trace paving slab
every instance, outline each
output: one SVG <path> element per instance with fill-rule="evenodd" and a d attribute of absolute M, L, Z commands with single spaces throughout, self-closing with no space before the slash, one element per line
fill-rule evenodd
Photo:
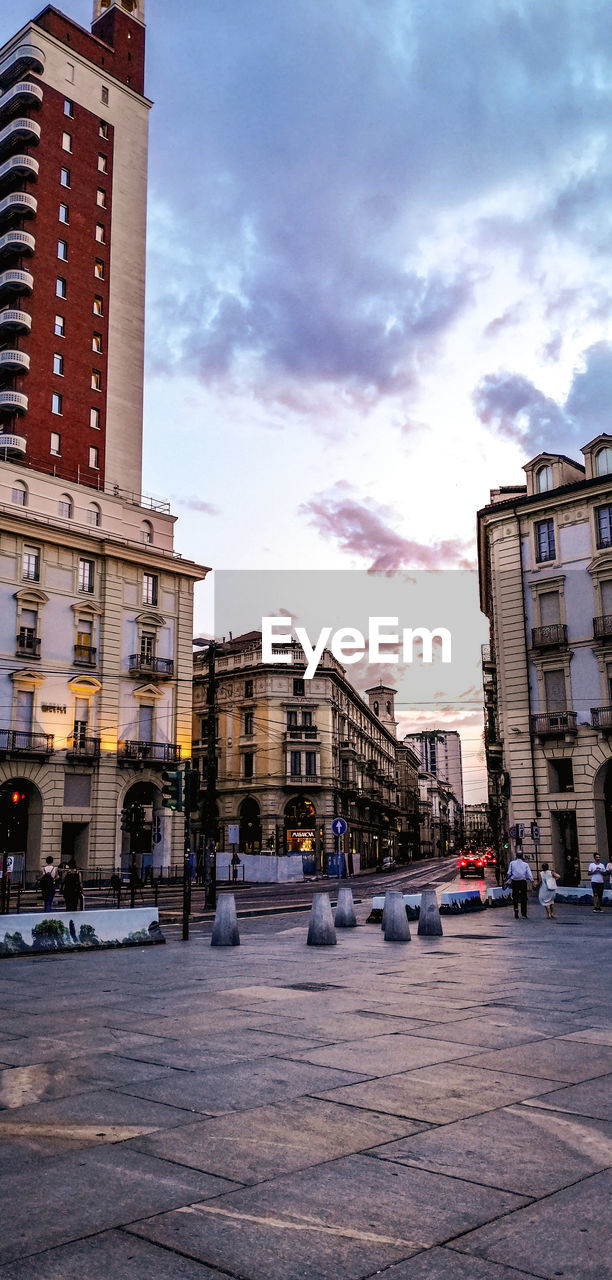
<path fill-rule="evenodd" d="M 105 1232 L 49 1250 L 37 1253 L 29 1258 L 10 1263 L 2 1268 L 2 1280 L 152 1280 L 217 1280 L 227 1280 L 227 1274 L 209 1268 L 195 1261 L 180 1256 L 123 1231 L 114 1230 Z"/>
<path fill-rule="evenodd" d="M 582 1181 L 578 1184 L 462 1237 L 455 1246 L 458 1250 L 499 1263 L 511 1262 L 517 1268 L 547 1280 L 554 1276 L 566 1280 L 608 1280 L 612 1274 L 609 1234 L 607 1229 L 612 1191 L 612 1171 L 606 1170 Z"/>
<path fill-rule="evenodd" d="M 533 1274 L 517 1270 L 511 1266 L 494 1264 L 490 1260 L 484 1261 L 472 1256 L 466 1258 L 451 1248 L 435 1247 L 406 1261 L 390 1267 L 384 1273 L 382 1280 L 524 1280 Z"/>
<path fill-rule="evenodd" d="M 126 1049 L 136 1050 L 149 1048 L 156 1042 L 163 1043 L 162 1039 L 156 1034 L 145 1035 L 128 1031 L 123 1032 L 99 1026 L 88 1026 L 77 1032 L 66 1031 L 59 1036 L 50 1033 L 44 1036 L 24 1037 L 2 1045 L 2 1055 L 7 1063 L 17 1066 L 57 1060 L 64 1062 L 72 1056 L 82 1053 L 105 1052 L 116 1052 Z"/>
<path fill-rule="evenodd" d="M 158 1128 L 167 1128 L 190 1122 L 190 1111 L 174 1106 L 165 1105 L 108 1089 L 86 1092 L 0 1112 L 0 1141 L 16 1137 L 26 1140 L 39 1134 L 48 1142 L 55 1139 L 60 1146 L 73 1140 L 81 1142 L 83 1130 L 93 1130 L 105 1138 L 107 1128 L 114 1132 L 113 1141 L 138 1136 Z M 4 1177 L 5 1167 L 4 1158 L 0 1165 L 0 1184 Z"/>
<path fill-rule="evenodd" d="M 404 1163 L 537 1198 L 551 1193 L 612 1164 L 612 1124 L 585 1118 L 562 1115 L 556 1112 L 512 1105 L 496 1112 L 494 1119 L 487 1113 L 400 1139 L 376 1148 L 371 1154 L 378 1158 Z"/>
<path fill-rule="evenodd" d="M 464 1043 L 484 1048 L 503 1048 L 530 1043 L 541 1038 L 543 1033 L 530 1027 L 518 1026 L 493 1015 L 488 1015 L 485 1006 L 479 1016 L 466 1018 L 449 1024 L 445 1022 L 427 1024 L 423 1021 L 419 1025 L 418 1034 L 422 1037 L 431 1037 L 450 1042 Z"/>
<path fill-rule="evenodd" d="M 0 1109 L 12 1109 L 42 1101 L 97 1089 L 102 1085 L 143 1080 L 154 1078 L 163 1072 L 164 1068 L 152 1063 L 142 1063 L 108 1054 L 94 1054 L 89 1056 L 85 1055 L 59 1062 L 54 1060 L 22 1067 L 12 1067 L 0 1071 Z"/>
<path fill-rule="evenodd" d="M 489 1071 L 465 1066 L 459 1071 L 454 1064 L 443 1064 L 388 1076 L 380 1079 L 338 1088 L 331 1092 L 317 1092 L 317 1096 L 322 1096 L 334 1101 L 440 1124 L 464 1118 L 543 1094 L 555 1089 L 558 1082 L 553 1080 L 548 1081 L 509 1073 Z"/>
<path fill-rule="evenodd" d="M 43 1184 L 35 1167 L 1 1179 L 3 1213 L 0 1237 L 0 1263 L 5 1263 L 107 1228 L 122 1225 L 152 1212 L 161 1212 L 177 1205 L 218 1195 L 235 1185 L 224 1180 L 131 1151 L 120 1144 L 87 1149 L 61 1159 L 55 1165 L 53 1178 L 46 1177 Z"/>
<path fill-rule="evenodd" d="M 544 1098 L 532 1099 L 528 1104 L 564 1112 L 612 1121 L 612 1073 L 589 1081 L 548 1092 Z"/>
<path fill-rule="evenodd" d="M 369 1159 L 365 1156 L 354 1156 L 318 1166 L 316 1176 L 304 1171 L 228 1195 L 204 1205 L 194 1205 L 141 1222 L 130 1228 L 137 1234 L 250 1280 L 352 1280 L 372 1273 L 468 1227 L 474 1219 L 487 1221 L 523 1203 L 518 1197 L 420 1171 Z"/>
<path fill-rule="evenodd" d="M 344 1041 L 339 1044 L 311 1049 L 292 1049 L 289 1055 L 294 1060 L 306 1061 L 321 1065 L 360 1072 L 365 1075 L 379 1076 L 462 1057 L 469 1052 L 477 1052 L 476 1047 L 458 1043 L 451 1043 L 441 1040 L 420 1038 L 416 1035 L 397 1032 L 391 1035 L 387 1034 L 365 1040 Z"/>
<path fill-rule="evenodd" d="M 130 1142 L 130 1147 L 182 1164 L 248 1184 L 378 1146 L 394 1138 L 420 1132 L 425 1127 L 423 1123 L 310 1098 L 302 1098 L 290 1102 L 252 1109 L 241 1114 L 238 1122 L 234 1113 L 205 1119 L 172 1130 L 150 1134 Z"/>
<path fill-rule="evenodd" d="M 466 1065 L 475 1066 L 577 1083 L 612 1071 L 612 1048 L 604 1045 L 595 1045 L 584 1042 L 579 1045 L 566 1038 L 546 1038 L 536 1043 L 492 1051 L 470 1057 Z"/>
<path fill-rule="evenodd" d="M 125 1087 L 125 1093 L 163 1103 L 175 1103 L 188 1110 L 210 1115 L 219 1115 L 229 1111 L 243 1111 L 258 1105 L 318 1092 L 366 1078 L 367 1074 L 338 1070 L 316 1065 L 272 1057 L 249 1062 L 231 1062 L 221 1071 L 216 1069 L 179 1073 L 168 1073 L 158 1080 Z"/>

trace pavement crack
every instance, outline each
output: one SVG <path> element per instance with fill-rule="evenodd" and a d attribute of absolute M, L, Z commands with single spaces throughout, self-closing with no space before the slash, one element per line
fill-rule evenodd
<path fill-rule="evenodd" d="M 383 1235 L 375 1232 L 366 1232 L 338 1224 L 329 1225 L 313 1217 L 294 1214 L 289 1218 L 252 1214 L 215 1205 L 202 1204 L 186 1206 L 177 1211 L 181 1213 L 209 1214 L 218 1215 L 238 1223 L 248 1222 L 268 1228 L 276 1228 L 284 1231 L 309 1232 L 337 1237 L 365 1243 L 388 1245 L 399 1248 L 424 1249 L 428 1245 L 423 1241 L 411 1240 Z"/>

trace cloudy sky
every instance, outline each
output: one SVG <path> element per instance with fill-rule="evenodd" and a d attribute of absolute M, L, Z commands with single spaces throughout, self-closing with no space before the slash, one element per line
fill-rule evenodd
<path fill-rule="evenodd" d="M 544 447 L 575 454 L 601 427 L 608 427 L 612 385 L 612 149 L 612 7 L 600 0 L 295 0 L 147 0 L 149 94 L 155 101 L 151 122 L 145 488 L 171 500 L 180 518 L 176 540 L 181 551 L 223 569 L 463 569 L 475 563 L 474 514 L 494 485 L 522 480 L 521 464 Z M 37 10 L 25 0 L 13 0 L 0 20 L 3 37 Z M 62 0 L 65 11 L 87 26 L 92 0 Z M 465 745 L 478 752 L 480 726 L 475 712 Z M 200 630 L 209 624 L 204 592 L 197 612 Z"/>

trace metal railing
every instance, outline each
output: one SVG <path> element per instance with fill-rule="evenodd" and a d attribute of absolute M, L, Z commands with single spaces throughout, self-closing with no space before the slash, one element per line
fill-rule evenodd
<path fill-rule="evenodd" d="M 568 636 L 566 624 L 558 623 L 532 628 L 532 646 L 535 648 L 553 648 L 566 645 Z"/>
<path fill-rule="evenodd" d="M 595 639 L 602 640 L 608 639 L 612 637 L 612 615 L 603 615 L 593 618 L 593 634 Z"/>
<path fill-rule="evenodd" d="M 181 755 L 181 746 L 176 744 L 149 742 L 138 740 L 123 740 L 118 743 L 117 753 L 119 759 L 156 763 L 167 763 L 180 761 Z"/>
<path fill-rule="evenodd" d="M 68 754 L 79 759 L 98 759 L 100 755 L 101 738 L 97 737 L 83 737 L 80 735 L 70 735 L 68 739 Z"/>
<path fill-rule="evenodd" d="M 321 776 L 318 774 L 287 774 L 287 785 L 301 784 L 316 785 L 321 783 Z"/>
<path fill-rule="evenodd" d="M 40 657 L 41 638 L 31 633 L 27 629 L 20 632 L 16 637 L 16 656 Z"/>
<path fill-rule="evenodd" d="M 297 727 L 293 726 L 287 730 L 287 738 L 291 740 L 299 740 L 303 739 L 308 740 L 316 740 L 319 735 L 318 729 L 312 726 L 306 727 Z"/>
<path fill-rule="evenodd" d="M 81 644 L 74 644 L 74 656 L 73 660 L 75 664 L 91 667 L 97 665 L 97 648 L 89 645 Z"/>
<path fill-rule="evenodd" d="M 531 715 L 531 725 L 532 733 L 541 736 L 563 736 L 568 733 L 575 734 L 577 730 L 577 713 L 570 710 L 561 710 L 556 712 L 536 713 Z"/>
<path fill-rule="evenodd" d="M 591 708 L 591 724 L 593 728 L 599 729 L 612 730 L 612 706 L 603 706 L 605 707 Z"/>
<path fill-rule="evenodd" d="M 145 654 L 131 654 L 128 660 L 128 667 L 131 672 L 141 672 L 147 674 L 151 674 L 162 675 L 172 677 L 174 673 L 174 660 Z"/>
<path fill-rule="evenodd" d="M 52 754 L 54 747 L 54 735 L 28 731 L 0 729 L 0 751 L 7 752 L 24 752 L 45 755 Z"/>

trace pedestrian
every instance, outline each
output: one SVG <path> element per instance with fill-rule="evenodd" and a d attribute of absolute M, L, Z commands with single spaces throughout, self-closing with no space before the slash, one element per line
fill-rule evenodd
<path fill-rule="evenodd" d="M 593 898 L 593 910 L 597 912 L 602 911 L 602 905 L 604 886 L 604 878 L 606 871 L 606 867 L 599 855 L 596 855 L 594 861 L 590 863 L 588 870 L 590 875 Z"/>
<path fill-rule="evenodd" d="M 519 918 L 519 905 L 522 918 L 527 918 L 527 886 L 530 881 L 533 885 L 533 876 L 529 866 L 522 857 L 517 855 L 510 863 L 508 867 L 507 876 L 512 888 L 512 898 L 515 918 Z"/>
<path fill-rule="evenodd" d="M 76 865 L 75 857 L 71 857 L 62 882 L 62 892 L 65 902 L 66 910 L 70 912 L 75 912 L 81 909 L 82 895 L 83 887 L 81 874 Z"/>
<path fill-rule="evenodd" d="M 542 870 L 539 879 L 539 891 L 538 895 L 540 903 L 545 907 L 547 918 L 554 918 L 554 907 L 556 892 L 557 874 L 551 870 L 548 862 L 542 863 Z"/>
<path fill-rule="evenodd" d="M 57 869 L 54 863 L 53 856 L 49 855 L 46 858 L 42 871 L 39 887 L 44 900 L 44 911 L 49 912 L 52 908 L 56 886 Z"/>
<path fill-rule="evenodd" d="M 238 877 L 238 868 L 241 864 L 241 861 L 239 857 L 238 853 L 235 849 L 231 857 L 232 872 L 232 880 L 237 883 Z"/>

